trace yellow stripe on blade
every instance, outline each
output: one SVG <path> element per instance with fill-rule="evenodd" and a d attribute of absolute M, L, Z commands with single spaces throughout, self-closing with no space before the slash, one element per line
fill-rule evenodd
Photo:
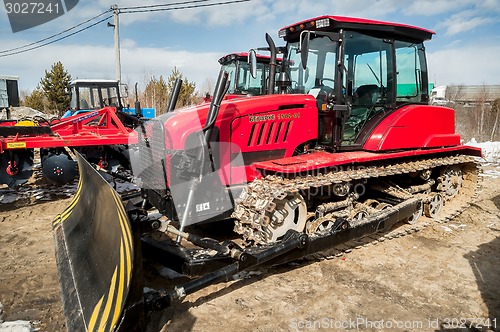
<path fill-rule="evenodd" d="M 80 178 L 77 191 L 70 204 L 63 212 L 63 213 L 57 215 L 53 222 L 53 228 L 67 219 L 72 212 L 77 203 L 80 198 L 80 196 L 82 189 L 82 179 L 80 176 Z"/>
<path fill-rule="evenodd" d="M 123 298 L 124 293 L 125 277 L 125 270 L 124 263 L 125 265 L 124 252 L 124 246 L 123 241 L 121 241 L 120 252 L 120 272 L 118 290 L 117 298 L 112 321 L 112 327 L 114 328 L 118 320 L 120 312 L 121 312 L 121 305 Z"/>
<path fill-rule="evenodd" d="M 131 255 L 132 247 L 132 240 L 128 222 L 123 207 L 123 205 L 117 196 L 117 195 L 113 190 L 113 196 L 115 200 L 119 214 L 119 218 L 120 224 L 122 231 L 123 238 L 125 241 L 124 248 L 125 246 L 125 253 L 127 272 L 126 271 L 127 279 L 127 285 L 129 284 L 130 280 L 131 269 L 132 261 Z"/>
<path fill-rule="evenodd" d="M 94 331 L 95 327 L 102 303 L 104 299 L 104 295 L 97 304 L 94 309 L 89 323 L 88 330 L 90 331 Z"/>
<path fill-rule="evenodd" d="M 112 306 L 114 301 L 115 290 L 117 278 L 117 273 L 118 267 L 116 267 L 112 278 L 111 283 L 108 294 L 106 304 L 99 326 L 98 331 L 103 331 L 107 324 Z"/>

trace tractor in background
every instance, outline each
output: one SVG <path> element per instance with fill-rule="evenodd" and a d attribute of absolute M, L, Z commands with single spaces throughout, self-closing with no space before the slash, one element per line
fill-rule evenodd
<path fill-rule="evenodd" d="M 143 331 L 151 312 L 162 309 L 211 284 L 229 280 L 235 273 L 265 265 L 280 264 L 346 243 L 364 236 L 386 232 L 394 226 L 400 227 L 455 214 L 472 198 L 479 174 L 473 156 L 481 156 L 481 149 L 461 145 L 459 135 L 455 132 L 454 109 L 429 105 L 428 75 L 424 43 L 432 38 L 434 31 L 404 24 L 356 18 L 326 15 L 295 23 L 280 30 L 279 35 L 286 43 L 278 76 L 269 74 L 268 94 L 246 98 L 225 99 L 230 74 L 222 67 L 211 102 L 173 111 L 142 124 L 136 130 L 139 156 L 134 173 L 141 181 L 141 197 L 120 197 L 83 157 L 79 156 L 80 185 L 72 203 L 53 222 L 58 267 L 68 330 Z M 168 290 L 145 289 L 142 268 L 144 256 L 193 279 Z M 256 60 L 251 51 L 250 72 L 254 72 Z M 278 53 L 271 48 L 271 62 Z"/>
<path fill-rule="evenodd" d="M 114 107 L 119 111 L 129 115 L 150 119 L 156 117 L 156 112 L 154 108 L 144 108 L 138 107 L 132 108 L 124 103 L 124 98 L 128 97 L 128 90 L 127 85 L 121 84 L 115 80 L 93 79 L 78 79 L 70 82 L 69 93 L 71 97 L 70 105 L 70 109 L 64 114 L 62 118 L 81 113 L 101 109 L 109 106 Z M 136 101 L 137 99 L 137 91 L 136 93 Z"/>
<path fill-rule="evenodd" d="M 271 56 L 268 56 L 260 54 L 255 54 L 254 74 L 251 71 L 251 64 L 249 61 L 249 53 L 232 53 L 218 59 L 221 66 L 221 70 L 228 72 L 229 87 L 225 97 L 227 99 L 237 98 L 242 96 L 259 96 L 269 93 L 269 88 L 271 69 Z M 278 58 L 274 60 L 274 66 L 278 68 L 282 59 Z"/>
<path fill-rule="evenodd" d="M 243 52 L 238 53 L 231 53 L 221 57 L 218 61 L 221 65 L 221 70 L 228 72 L 228 89 L 224 98 L 225 100 L 237 98 L 263 95 L 269 93 L 269 85 L 270 81 L 269 77 L 271 73 L 271 67 L 278 68 L 281 63 L 281 58 L 274 58 L 274 63 L 270 61 L 273 57 L 256 53 L 252 56 L 255 62 L 253 65 L 249 62 L 249 53 Z M 204 98 L 204 102 L 210 102 L 212 98 L 208 92 Z M 268 48 L 260 48 L 257 50 L 268 50 Z M 276 74 L 276 69 L 273 70 L 274 74 Z"/>

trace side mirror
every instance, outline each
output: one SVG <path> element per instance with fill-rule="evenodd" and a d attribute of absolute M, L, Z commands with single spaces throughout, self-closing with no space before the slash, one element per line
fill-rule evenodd
<path fill-rule="evenodd" d="M 119 92 L 121 96 L 121 97 L 126 98 L 130 97 L 129 96 L 128 91 L 128 85 L 123 83 L 120 83 L 119 86 Z"/>
<path fill-rule="evenodd" d="M 256 52 L 254 49 L 250 49 L 252 50 L 249 50 L 248 58 L 248 62 L 250 65 L 250 73 L 253 79 L 255 79 L 257 74 L 257 59 Z"/>
<path fill-rule="evenodd" d="M 309 79 L 309 68 L 304 68 L 304 82 L 307 82 Z M 307 59 L 306 60 L 307 62 Z"/>
<path fill-rule="evenodd" d="M 310 32 L 308 31 L 303 31 L 300 36 L 300 46 L 301 58 L 302 68 L 305 70 L 307 68 L 308 54 L 310 38 Z"/>

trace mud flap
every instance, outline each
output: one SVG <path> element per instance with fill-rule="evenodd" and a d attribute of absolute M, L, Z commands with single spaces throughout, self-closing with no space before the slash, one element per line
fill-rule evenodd
<path fill-rule="evenodd" d="M 80 176 L 78 189 L 70 205 L 56 217 L 53 223 L 58 271 L 68 331 L 139 331 L 144 329 L 144 304 L 141 255 L 139 232 L 134 231 L 119 196 L 112 188 L 81 155 L 77 153 Z"/>

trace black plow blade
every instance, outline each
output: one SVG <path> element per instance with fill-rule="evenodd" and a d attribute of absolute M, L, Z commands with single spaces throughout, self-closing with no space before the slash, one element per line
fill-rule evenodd
<path fill-rule="evenodd" d="M 77 154 L 80 177 L 78 189 L 70 205 L 56 217 L 53 223 L 58 271 L 62 292 L 63 302 L 68 331 L 141 331 L 144 326 L 144 315 L 142 269 L 140 258 L 140 245 L 119 196 L 80 154 Z"/>

